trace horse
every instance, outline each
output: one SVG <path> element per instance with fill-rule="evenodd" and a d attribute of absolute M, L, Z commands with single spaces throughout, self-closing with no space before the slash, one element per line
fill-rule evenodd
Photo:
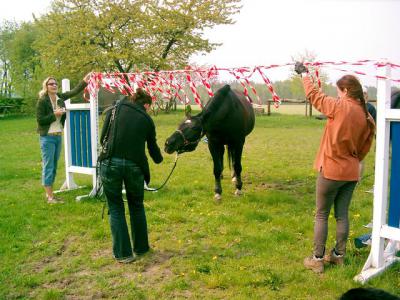
<path fill-rule="evenodd" d="M 227 145 L 229 166 L 233 165 L 232 181 L 235 183 L 236 188 L 235 195 L 240 196 L 242 187 L 241 173 L 242 171 L 241 158 L 246 136 L 253 130 L 255 122 L 255 117 L 252 105 L 243 93 L 232 89 L 229 85 L 225 85 L 217 91 L 213 97 L 208 102 L 200 113 L 194 116 L 189 116 L 179 125 L 177 130 L 165 141 L 165 153 L 171 154 L 176 151 L 180 153 L 194 151 L 203 136 L 206 135 L 208 142 L 208 147 L 214 163 L 213 171 L 215 179 L 215 199 L 220 202 L 222 192 L 221 181 L 223 166 L 223 160 L 225 149 L 225 145 Z"/>

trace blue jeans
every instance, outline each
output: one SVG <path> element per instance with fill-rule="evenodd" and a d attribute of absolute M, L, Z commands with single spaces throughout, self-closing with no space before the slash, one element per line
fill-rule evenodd
<path fill-rule="evenodd" d="M 52 186 L 54 182 L 57 170 L 57 164 L 60 156 L 62 144 L 62 136 L 40 136 L 40 143 L 42 159 L 42 182 L 43 186 Z"/>
<path fill-rule="evenodd" d="M 146 215 L 143 203 L 144 195 L 144 177 L 140 167 L 133 162 L 125 159 L 117 158 L 105 159 L 101 164 L 100 174 L 109 209 L 109 218 L 111 230 L 113 247 L 113 254 L 116 259 L 124 259 L 132 256 L 132 248 L 125 216 L 125 208 L 122 195 L 122 183 L 124 183 L 125 187 L 130 217 L 133 249 L 136 254 L 143 254 L 149 250 Z"/>

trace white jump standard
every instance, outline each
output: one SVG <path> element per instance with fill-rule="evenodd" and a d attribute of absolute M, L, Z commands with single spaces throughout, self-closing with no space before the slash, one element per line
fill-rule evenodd
<path fill-rule="evenodd" d="M 86 197 L 91 197 L 95 196 L 98 188 L 96 164 L 98 156 L 98 108 L 97 99 L 92 99 L 92 95 L 89 103 L 84 103 L 72 104 L 69 100 L 65 101 L 66 112 L 67 116 L 64 128 L 64 142 L 66 179 L 59 192 L 81 188 L 74 182 L 73 173 L 92 175 L 92 189 L 89 195 L 79 196 L 75 198 L 78 201 Z M 62 79 L 62 92 L 70 90 L 70 83 L 68 79 Z"/>
<path fill-rule="evenodd" d="M 377 126 L 376 147 L 375 170 L 374 198 L 373 209 L 373 225 L 371 251 L 361 273 L 354 278 L 357 281 L 363 283 L 382 272 L 394 263 L 400 261 L 400 257 L 396 256 L 400 245 L 400 155 L 400 109 L 391 109 L 391 83 L 390 79 L 378 79 L 377 112 Z M 390 78 L 390 66 L 378 67 L 379 75 Z M 389 168 L 390 158 L 390 136 L 392 136 L 391 144 L 392 148 L 391 168 Z M 391 170 L 390 179 L 390 190 L 389 187 L 389 170 Z M 390 198 L 390 203 L 388 206 L 388 198 Z"/>

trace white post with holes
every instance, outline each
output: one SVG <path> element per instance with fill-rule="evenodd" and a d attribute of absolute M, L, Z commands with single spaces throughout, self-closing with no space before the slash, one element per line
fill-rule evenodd
<path fill-rule="evenodd" d="M 400 122 L 400 109 L 391 109 L 391 80 L 383 78 L 390 78 L 390 66 L 383 64 L 384 66 L 378 67 L 378 73 L 382 78 L 378 79 L 377 94 L 377 122 L 376 147 L 375 170 L 374 197 L 373 208 L 373 222 L 371 251 L 361 273 L 354 278 L 358 282 L 364 283 L 371 278 L 381 273 L 396 261 L 400 261 L 400 257 L 396 256 L 396 253 L 399 249 L 400 233 L 399 224 L 394 225 L 398 227 L 388 226 L 388 211 L 390 147 L 390 138 L 391 122 Z M 400 198 L 391 197 L 391 201 L 400 201 Z M 400 155 L 400 153 L 392 153 L 392 162 L 394 157 Z M 399 176 L 400 174 L 394 174 L 392 172 L 391 176 Z"/>
<path fill-rule="evenodd" d="M 78 103 L 74 104 L 67 100 L 65 101 L 66 111 L 66 121 L 64 127 L 65 172 L 66 179 L 59 192 L 81 188 L 75 183 L 73 173 L 92 175 L 92 189 L 89 195 L 75 197 L 77 201 L 89 196 L 95 196 L 98 188 L 96 164 L 97 164 L 98 148 L 98 116 L 97 93 L 95 98 L 91 96 L 90 103 Z M 70 91 L 70 83 L 68 79 L 62 79 L 62 92 Z"/>

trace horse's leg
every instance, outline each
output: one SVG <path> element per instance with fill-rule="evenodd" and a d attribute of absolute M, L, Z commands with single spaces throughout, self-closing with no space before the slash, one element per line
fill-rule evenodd
<path fill-rule="evenodd" d="M 223 162 L 224 146 L 223 144 L 217 142 L 213 142 L 209 140 L 208 146 L 213 160 L 213 169 L 215 180 L 215 189 L 214 187 L 215 196 L 214 196 L 217 201 L 221 200 L 222 189 L 221 182 L 221 175 L 223 166 Z"/>
<path fill-rule="evenodd" d="M 235 176 L 236 180 L 235 179 L 235 184 L 236 188 L 235 195 L 239 196 L 241 195 L 242 183 L 241 176 L 242 168 L 241 161 L 243 148 L 244 142 L 240 142 L 235 145 L 234 151 L 233 164 Z"/>

